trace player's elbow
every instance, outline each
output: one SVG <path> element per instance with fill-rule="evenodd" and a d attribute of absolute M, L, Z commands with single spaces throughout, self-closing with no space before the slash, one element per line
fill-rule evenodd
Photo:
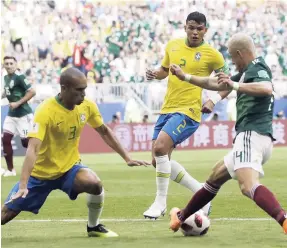
<path fill-rule="evenodd" d="M 265 96 L 271 96 L 273 93 L 273 88 L 271 83 L 267 83 L 264 85 L 264 89 L 263 87 L 261 94 Z"/>
<path fill-rule="evenodd" d="M 32 97 L 34 97 L 36 95 L 36 91 L 33 89 L 32 89 L 29 91 Z"/>
<path fill-rule="evenodd" d="M 265 88 L 265 93 L 267 96 L 271 96 L 273 94 L 273 90 L 272 86 L 269 86 Z"/>

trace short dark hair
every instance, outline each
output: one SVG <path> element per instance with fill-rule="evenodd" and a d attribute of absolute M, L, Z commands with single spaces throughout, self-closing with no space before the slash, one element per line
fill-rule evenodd
<path fill-rule="evenodd" d="M 4 61 L 8 59 L 12 59 L 16 62 L 17 62 L 16 58 L 13 56 L 5 56 L 3 59 Z"/>
<path fill-rule="evenodd" d="M 192 20 L 198 23 L 198 24 L 203 23 L 206 27 L 207 20 L 206 22 L 206 17 L 205 15 L 201 13 L 196 11 L 197 12 L 193 12 L 188 15 L 186 20 L 186 24 L 188 21 L 192 21 Z"/>

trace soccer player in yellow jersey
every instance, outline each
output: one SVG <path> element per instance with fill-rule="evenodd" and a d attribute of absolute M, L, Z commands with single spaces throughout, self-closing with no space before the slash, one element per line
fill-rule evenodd
<path fill-rule="evenodd" d="M 188 37 L 181 39 L 176 39 L 169 41 L 166 47 L 164 56 L 161 67 L 157 70 L 147 70 L 146 75 L 148 80 L 152 80 L 156 79 L 161 80 L 168 77 L 168 82 L 167 91 L 161 111 L 160 115 L 154 129 L 152 155 L 153 153 L 153 164 L 156 168 L 156 179 L 157 191 L 155 201 L 143 215 L 148 218 L 156 219 L 166 213 L 166 203 L 169 181 L 171 179 L 189 189 L 195 193 L 202 188 L 202 184 L 189 175 L 183 167 L 177 162 L 170 159 L 171 153 L 176 146 L 189 137 L 196 131 L 200 123 L 202 109 L 208 110 L 212 110 L 216 102 L 227 96 L 229 92 L 218 93 L 215 98 L 210 100 L 202 107 L 202 88 L 188 84 L 184 84 L 175 76 L 168 71 L 171 64 L 179 65 L 185 73 L 201 76 L 209 76 L 213 71 L 217 72 L 222 71 L 227 73 L 228 69 L 220 52 L 212 47 L 204 41 L 204 36 L 207 30 L 206 25 L 206 16 L 198 12 L 194 12 L 189 14 L 186 20 L 185 30 Z M 209 215 L 210 207 L 210 202 L 202 209 Z"/>
<path fill-rule="evenodd" d="M 60 94 L 43 102 L 36 111 L 32 128 L 28 134 L 30 138 L 28 147 L 22 169 L 20 180 L 12 189 L 2 209 L 1 220 L 1 225 L 5 224 L 14 218 L 22 211 L 28 211 L 37 214 L 51 191 L 59 189 L 65 192 L 71 200 L 75 200 L 80 193 L 87 193 L 88 219 L 87 231 L 89 236 L 104 237 L 114 237 L 119 235 L 105 228 L 99 221 L 103 206 L 104 196 L 104 190 L 98 176 L 91 170 L 81 163 L 80 155 L 78 150 L 80 135 L 86 123 L 96 130 L 101 136 L 104 141 L 125 160 L 128 166 L 133 166 L 148 165 L 143 161 L 132 160 L 129 155 L 120 144 L 110 129 L 104 124 L 100 113 L 96 104 L 84 98 L 87 85 L 87 80 L 83 73 L 74 68 L 69 68 L 62 73 L 60 79 L 61 90 Z"/>

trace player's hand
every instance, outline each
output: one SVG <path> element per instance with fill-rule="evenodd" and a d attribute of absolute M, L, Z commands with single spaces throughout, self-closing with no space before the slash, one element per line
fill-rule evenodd
<path fill-rule="evenodd" d="M 6 204 L 14 201 L 20 198 L 26 198 L 26 197 L 28 193 L 29 192 L 27 188 L 22 188 L 24 189 L 19 188 L 18 192 L 16 194 L 12 195 L 9 201 L 7 202 L 6 203 Z"/>
<path fill-rule="evenodd" d="M 181 80 L 183 81 L 185 78 L 185 74 L 181 68 L 177 65 L 176 64 L 172 64 L 170 67 L 170 72 Z"/>
<path fill-rule="evenodd" d="M 19 107 L 21 105 L 17 102 L 11 102 L 9 105 L 10 109 L 13 110 Z"/>
<path fill-rule="evenodd" d="M 131 167 L 138 166 L 145 166 L 145 167 L 149 165 L 151 165 L 151 163 L 145 161 L 139 160 L 131 160 L 127 162 L 127 165 Z"/>
<path fill-rule="evenodd" d="M 157 78 L 157 72 L 154 70 L 147 69 L 146 72 L 146 77 L 148 81 L 153 80 Z"/>
<path fill-rule="evenodd" d="M 218 84 L 225 85 L 227 91 L 228 90 L 232 90 L 233 88 L 233 83 L 234 83 L 230 78 L 230 77 L 222 72 L 218 73 L 214 76 L 218 77 Z"/>
<path fill-rule="evenodd" d="M 204 104 L 203 104 L 201 112 L 204 113 L 208 114 L 212 112 L 214 108 L 215 105 L 214 104 L 211 100 L 206 101 Z"/>

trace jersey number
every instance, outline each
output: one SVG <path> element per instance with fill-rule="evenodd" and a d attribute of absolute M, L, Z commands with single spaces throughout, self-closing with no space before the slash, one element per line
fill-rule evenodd
<path fill-rule="evenodd" d="M 11 93 L 9 89 L 9 87 L 5 87 L 5 93 L 7 96 L 11 95 Z"/>
<path fill-rule="evenodd" d="M 70 131 L 68 140 L 71 140 L 75 138 L 76 134 L 76 126 L 72 126 L 71 128 L 70 126 Z"/>
<path fill-rule="evenodd" d="M 239 158 L 240 162 L 244 161 L 243 160 L 243 153 L 244 152 L 240 151 L 241 152 L 237 151 L 234 153 L 235 159 L 234 157 L 235 160 Z"/>
<path fill-rule="evenodd" d="M 268 110 L 269 111 L 273 110 L 272 109 L 272 104 L 274 101 L 273 97 L 272 96 L 270 102 Z"/>
<path fill-rule="evenodd" d="M 186 64 L 186 60 L 184 59 L 180 59 L 181 62 L 179 66 L 182 67 L 184 67 Z"/>

